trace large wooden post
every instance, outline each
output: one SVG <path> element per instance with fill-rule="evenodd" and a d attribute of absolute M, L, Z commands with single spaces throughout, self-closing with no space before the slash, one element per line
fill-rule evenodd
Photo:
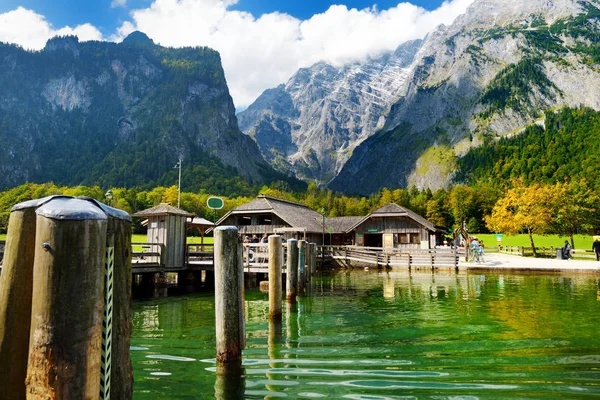
<path fill-rule="evenodd" d="M 306 245 L 306 279 L 307 283 L 311 280 L 312 272 L 312 253 L 313 249 L 311 243 L 307 242 Z"/>
<path fill-rule="evenodd" d="M 298 282 L 298 251 L 297 240 L 293 239 L 287 240 L 287 254 L 286 277 L 286 300 L 289 302 L 295 303 L 297 294 Z"/>
<path fill-rule="evenodd" d="M 269 319 L 281 321 L 282 317 L 282 267 L 281 263 L 282 243 L 282 238 L 278 235 L 272 235 L 268 237 L 269 253 L 269 262 L 268 267 L 269 275 L 268 279 L 269 285 Z"/>
<path fill-rule="evenodd" d="M 229 225 L 214 229 L 214 242 L 215 294 L 216 336 L 216 355 L 217 363 L 228 363 L 237 364 L 241 362 L 243 343 L 243 322 L 242 289 L 243 271 L 238 261 L 238 229 Z"/>
<path fill-rule="evenodd" d="M 300 292 L 304 292 L 306 284 L 306 246 L 307 242 L 301 239 L 298 243 L 298 273 L 299 277 L 298 280 L 299 284 L 298 287 Z"/>
<path fill-rule="evenodd" d="M 311 249 L 312 247 L 311 254 L 312 259 L 311 268 L 311 274 L 315 274 L 317 265 L 317 247 L 316 243 L 311 243 Z"/>
<path fill-rule="evenodd" d="M 102 293 L 106 245 L 107 217 L 98 207 L 88 201 L 77 199 L 54 199 L 37 209 L 33 289 L 29 359 L 26 382 L 27 399 L 89 399 L 98 398 L 100 393 L 100 362 L 101 354 L 103 298 Z"/>
<path fill-rule="evenodd" d="M 36 215 L 35 210 L 41 201 L 30 201 L 13 206 L 9 219 L 6 247 L 0 279 L 0 400 L 18 400 L 25 399 L 25 383 L 30 333 L 33 275 L 34 254 L 36 231 Z"/>

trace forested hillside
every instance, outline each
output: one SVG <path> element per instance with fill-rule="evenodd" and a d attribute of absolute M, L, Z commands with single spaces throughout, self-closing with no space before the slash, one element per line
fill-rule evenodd
<path fill-rule="evenodd" d="M 466 155 L 458 160 L 458 171 L 454 181 L 465 183 L 492 182 L 500 186 L 508 183 L 511 179 L 522 178 L 525 184 L 550 184 L 566 181 L 580 181 L 585 178 L 591 187 L 600 188 L 600 113 L 588 108 L 575 109 L 565 108 L 557 112 L 547 111 L 544 126 L 536 124 L 529 126 L 523 133 L 495 141 L 491 141 L 480 147 L 471 149 Z"/>
<path fill-rule="evenodd" d="M 134 32 L 121 43 L 99 42 L 79 42 L 76 37 L 58 37 L 51 39 L 43 50 L 35 52 L 27 51 L 17 46 L 0 43 L 0 140 L 0 188 L 12 187 L 27 182 L 53 182 L 64 185 L 135 186 L 146 188 L 177 183 L 177 173 L 173 168 L 181 155 L 183 159 L 183 187 L 188 190 L 201 190 L 231 194 L 248 194 L 250 186 L 281 180 L 294 181 L 276 172 L 263 160 L 255 143 L 238 129 L 234 106 L 227 87 L 219 53 L 206 47 L 173 49 L 155 45 L 144 33 Z"/>

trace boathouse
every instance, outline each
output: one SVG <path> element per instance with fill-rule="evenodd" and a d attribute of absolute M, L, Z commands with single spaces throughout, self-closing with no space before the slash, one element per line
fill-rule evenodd
<path fill-rule="evenodd" d="M 155 244 L 161 246 L 161 263 L 168 269 L 180 269 L 185 267 L 186 263 L 185 250 L 186 252 L 186 220 L 194 215 L 184 210 L 174 207 L 167 203 L 162 203 L 154 207 L 135 213 L 134 217 L 148 218 L 148 223 L 147 240 L 149 246 Z"/>
<path fill-rule="evenodd" d="M 437 236 L 442 233 L 429 221 L 412 211 L 391 202 L 362 218 L 346 230 L 346 234 L 354 234 L 354 244 L 359 246 L 407 249 L 430 249 L 436 247 Z"/>
<path fill-rule="evenodd" d="M 286 238 L 302 239 L 319 244 L 322 242 L 323 226 L 323 216 L 303 204 L 264 195 L 259 195 L 256 199 L 233 209 L 216 222 L 216 226 L 230 225 L 235 226 L 242 235 L 256 235 L 260 238 L 264 234 L 280 234 Z"/>

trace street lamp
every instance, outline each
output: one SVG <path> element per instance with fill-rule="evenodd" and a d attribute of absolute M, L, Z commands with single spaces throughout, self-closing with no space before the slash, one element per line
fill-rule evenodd
<path fill-rule="evenodd" d="M 178 202 L 177 207 L 180 208 L 180 202 L 181 184 L 181 174 L 182 160 L 182 156 L 180 156 L 178 160 L 178 163 L 173 167 L 179 169 L 178 189 Z"/>
<path fill-rule="evenodd" d="M 109 189 L 105 194 L 106 199 L 109 206 L 111 205 L 111 201 L 113 197 L 113 193 L 111 189 Z"/>

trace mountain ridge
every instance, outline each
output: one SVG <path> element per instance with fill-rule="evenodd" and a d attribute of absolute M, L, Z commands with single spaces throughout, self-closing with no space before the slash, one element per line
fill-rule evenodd
<path fill-rule="evenodd" d="M 0 151 L 0 188 L 11 187 L 27 181 L 108 186 L 149 186 L 176 182 L 172 169 L 179 157 L 183 157 L 186 189 L 207 189 L 202 179 L 210 180 L 211 173 L 218 179 L 229 179 L 232 186 L 244 187 L 284 180 L 294 181 L 273 170 L 262 158 L 256 144 L 239 130 L 232 100 L 227 87 L 219 53 L 206 47 L 174 49 L 158 46 L 142 32 L 134 32 L 121 43 L 99 42 L 79 42 L 75 36 L 57 37 L 49 40 L 42 51 L 27 51 L 17 46 L 0 43 L 0 83 L 3 87 L 0 97 L 0 136 L 6 144 Z"/>

